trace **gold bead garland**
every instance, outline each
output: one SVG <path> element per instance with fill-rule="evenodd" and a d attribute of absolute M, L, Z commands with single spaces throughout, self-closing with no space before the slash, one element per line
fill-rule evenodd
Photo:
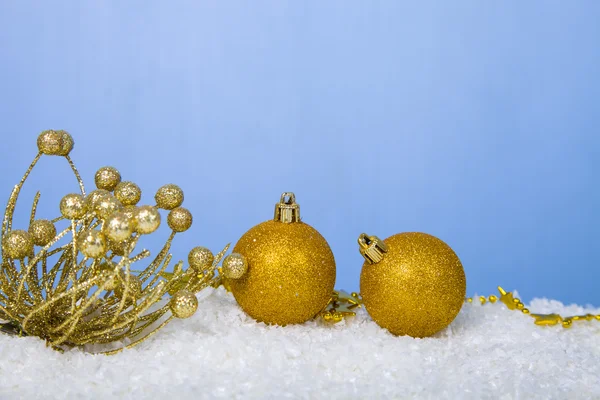
<path fill-rule="evenodd" d="M 525 307 L 519 298 L 515 298 L 511 292 L 506 292 L 502 287 L 498 286 L 498 290 L 500 294 L 499 298 L 494 295 L 491 295 L 486 298 L 485 296 L 480 296 L 479 299 L 481 305 L 485 305 L 487 302 L 494 303 L 499 300 L 510 310 L 514 310 L 519 311 L 534 318 L 534 324 L 541 326 L 551 326 L 560 324 L 565 328 L 570 328 L 575 321 L 590 321 L 595 320 L 600 321 L 600 314 L 596 315 L 591 314 L 571 316 L 564 317 L 558 314 L 543 314 L 531 313 L 529 309 Z M 473 298 L 470 297 L 465 300 L 468 303 L 473 303 Z"/>

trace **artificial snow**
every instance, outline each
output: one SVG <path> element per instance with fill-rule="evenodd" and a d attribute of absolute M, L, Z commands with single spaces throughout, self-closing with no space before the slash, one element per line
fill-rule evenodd
<path fill-rule="evenodd" d="M 202 291 L 199 310 L 192 318 L 173 322 L 145 343 L 114 356 L 92 355 L 75 349 L 62 354 L 54 351 L 37 338 L 0 335 L 0 399 L 35 398 L 92 399 L 219 399 L 254 398 L 277 399 L 387 399 L 391 398 L 448 399 L 600 399 L 600 321 L 575 322 L 572 328 L 535 326 L 531 317 L 509 310 L 502 304 L 467 304 L 450 327 L 432 338 L 395 337 L 377 326 L 362 308 L 353 320 L 330 326 L 314 320 L 300 326 L 277 327 L 257 323 L 242 312 L 232 297 L 222 289 Z M 534 312 L 574 315 L 590 313 L 599 314 L 600 309 L 565 306 L 559 302 L 537 299 L 527 306 Z"/>

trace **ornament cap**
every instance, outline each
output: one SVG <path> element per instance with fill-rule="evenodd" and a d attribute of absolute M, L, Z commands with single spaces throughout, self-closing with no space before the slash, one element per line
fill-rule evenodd
<path fill-rule="evenodd" d="M 383 260 L 384 256 L 388 252 L 388 248 L 385 242 L 376 236 L 370 236 L 364 233 L 362 233 L 359 237 L 358 241 L 360 254 L 362 255 L 369 264 L 375 264 Z"/>
<path fill-rule="evenodd" d="M 276 204 L 275 209 L 274 220 L 278 222 L 289 223 L 300 222 L 300 206 L 296 202 L 294 193 L 290 192 L 284 192 L 281 196 L 280 202 Z"/>

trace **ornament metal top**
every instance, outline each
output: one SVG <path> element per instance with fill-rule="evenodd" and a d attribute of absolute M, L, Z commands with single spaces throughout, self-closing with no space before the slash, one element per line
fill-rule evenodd
<path fill-rule="evenodd" d="M 320 314 L 327 321 L 338 322 L 345 316 L 355 314 L 349 309 L 359 304 L 354 299 L 334 292 L 336 268 L 333 254 L 327 242 L 318 231 L 300 220 L 300 208 L 293 193 L 283 193 L 280 202 L 276 204 L 274 219 L 262 223 L 252 228 L 242 236 L 234 248 L 233 253 L 223 261 L 224 286 L 230 290 L 243 310 L 258 321 L 270 324 L 284 325 L 304 322 Z M 342 305 L 349 304 L 348 310 L 341 310 Z"/>
<path fill-rule="evenodd" d="M 102 167 L 95 175 L 96 190 L 86 195 L 84 184 L 70 156 L 75 141 L 67 132 L 49 130 L 41 133 L 37 141 L 39 152 L 19 183 L 14 187 L 5 210 L 2 226 L 2 262 L 0 272 L 0 330 L 6 333 L 37 336 L 59 351 L 76 346 L 105 345 L 111 348 L 103 354 L 113 354 L 125 348 L 135 346 L 156 332 L 174 318 L 187 318 L 197 310 L 198 303 L 195 293 L 209 286 L 220 284 L 215 271 L 227 248 L 215 257 L 208 249 L 200 247 L 193 249 L 188 257 L 190 268 L 183 270 L 183 262 L 176 263 L 173 274 L 164 272 L 171 262 L 170 247 L 176 234 L 188 230 L 192 224 L 192 214 L 181 206 L 184 198 L 183 191 L 175 185 L 165 185 L 155 195 L 156 205 L 138 206 L 142 191 L 134 182 L 122 182 L 120 173 L 113 167 Z M 35 218 L 40 192 L 36 194 L 31 211 L 29 228 L 25 230 L 12 229 L 15 207 L 23 185 L 40 158 L 45 155 L 62 156 L 67 160 L 79 184 L 81 193 L 67 194 L 59 203 L 60 216 L 51 220 Z M 149 250 L 135 251 L 140 236 L 154 233 L 161 224 L 160 208 L 169 211 L 167 222 L 172 232 L 157 255 L 143 270 L 135 271 L 132 266 L 151 256 Z M 173 296 L 167 302 L 161 302 L 168 292 Z M 56 226 L 61 223 L 66 226 L 58 233 Z"/>

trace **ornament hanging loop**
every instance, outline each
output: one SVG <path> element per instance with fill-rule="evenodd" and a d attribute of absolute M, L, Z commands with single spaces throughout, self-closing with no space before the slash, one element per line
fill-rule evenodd
<path fill-rule="evenodd" d="M 384 241 L 376 236 L 370 236 L 365 233 L 363 233 L 359 236 L 358 241 L 360 254 L 362 255 L 369 264 L 375 264 L 383 260 L 384 256 L 388 252 L 388 248 Z"/>
<path fill-rule="evenodd" d="M 288 223 L 300 222 L 300 206 L 296 202 L 294 193 L 290 192 L 284 192 L 281 196 L 280 202 L 275 206 L 275 211 L 274 220 L 279 222 Z"/>

